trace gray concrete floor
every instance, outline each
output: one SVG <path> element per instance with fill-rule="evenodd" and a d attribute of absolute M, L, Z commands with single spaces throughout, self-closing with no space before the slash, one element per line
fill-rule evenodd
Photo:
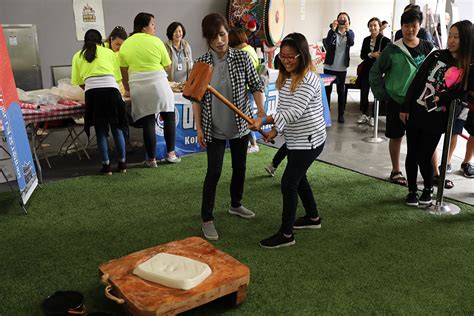
<path fill-rule="evenodd" d="M 345 117 L 345 124 L 338 123 L 336 119 L 337 115 L 337 96 L 334 91 L 332 97 L 333 102 L 331 114 L 333 119 L 332 127 L 328 128 L 328 137 L 324 151 L 318 159 L 322 161 L 380 179 L 388 180 L 391 169 L 390 159 L 388 149 L 388 141 L 377 143 L 366 143 L 362 139 L 373 135 L 373 128 L 366 125 L 358 125 L 356 122 L 360 115 L 359 110 L 359 90 L 349 90 L 348 101 Z M 65 156 L 54 156 L 49 158 L 52 166 L 50 169 L 42 159 L 44 181 L 48 182 L 80 176 L 97 174 L 100 167 L 97 162 L 100 158 L 97 151 L 94 147 L 88 150 L 91 156 L 91 162 L 82 155 L 80 161 L 75 153 L 71 153 Z M 459 170 L 460 165 L 464 156 L 466 141 L 460 137 L 452 162 L 454 172 L 447 177 L 455 183 L 454 189 L 444 190 L 444 196 L 473 205 L 474 205 L 474 179 L 465 178 Z M 144 155 L 144 147 L 134 148 L 127 146 L 127 159 L 130 166 L 136 165 L 143 161 Z M 46 142 L 52 146 L 43 149 L 44 153 L 54 153 L 64 137 L 61 133 L 53 133 Z M 132 140 L 141 141 L 141 130 L 130 127 Z M 403 142 L 400 156 L 401 166 L 404 174 L 404 163 L 406 152 L 406 144 Z M 383 136 L 385 128 L 384 117 L 379 119 L 379 136 Z M 0 183 L 0 192 L 9 190 L 8 186 L 4 183 Z M 443 141 L 442 139 L 438 147 L 439 156 L 440 158 Z"/>
<path fill-rule="evenodd" d="M 337 104 L 333 101 L 331 113 L 332 119 L 332 127 L 328 128 L 328 137 L 324 151 L 318 159 L 326 162 L 352 170 L 380 179 L 388 180 L 391 170 L 391 165 L 388 147 L 388 141 L 377 143 L 367 143 L 361 139 L 373 136 L 374 128 L 367 125 L 359 125 L 356 123 L 360 115 L 359 108 L 359 94 L 358 90 L 350 90 L 348 96 L 348 101 L 345 118 L 345 123 L 341 124 L 337 122 Z M 444 190 L 444 196 L 473 205 L 474 205 L 474 179 L 464 177 L 459 169 L 464 157 L 466 145 L 466 140 L 458 136 L 458 142 L 452 160 L 453 173 L 446 176 L 454 182 L 454 187 L 448 190 Z M 405 176 L 404 163 L 406 155 L 406 145 L 405 138 L 402 144 L 400 161 L 402 171 Z M 379 119 L 379 126 L 378 131 L 379 137 L 383 137 L 385 129 L 384 116 Z M 437 148 L 439 160 L 441 162 L 441 157 L 443 142 L 443 137 Z M 422 188 L 421 174 L 418 176 L 420 188 Z M 332 100 L 336 100 L 338 96 L 333 92 Z"/>

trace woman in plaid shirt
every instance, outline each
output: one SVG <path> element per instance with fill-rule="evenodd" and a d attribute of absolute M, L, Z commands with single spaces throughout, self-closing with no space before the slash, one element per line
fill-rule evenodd
<path fill-rule="evenodd" d="M 201 212 L 203 235 L 210 240 L 218 240 L 218 234 L 215 228 L 213 213 L 217 185 L 221 174 L 225 148 L 228 140 L 230 145 L 232 164 L 232 175 L 230 188 L 231 202 L 228 213 L 245 218 L 252 218 L 256 215 L 241 204 L 245 178 L 247 147 L 250 132 L 245 121 L 207 91 L 200 103 L 193 103 L 193 109 L 197 130 L 197 139 L 200 146 L 207 148 L 207 156 L 208 166 L 203 188 Z M 258 110 L 258 116 L 262 116 L 264 112 L 263 105 L 263 86 L 246 52 L 230 48 L 228 44 L 228 24 L 225 18 L 219 14 L 213 13 L 206 16 L 202 21 L 202 31 L 210 49 L 207 53 L 197 59 L 196 62 L 204 62 L 214 67 L 211 85 L 245 114 L 251 117 L 251 108 L 248 96 L 247 87 L 253 94 Z"/>

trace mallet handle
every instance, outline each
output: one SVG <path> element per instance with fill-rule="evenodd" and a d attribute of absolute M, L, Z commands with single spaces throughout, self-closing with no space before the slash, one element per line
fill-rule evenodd
<path fill-rule="evenodd" d="M 215 89 L 210 85 L 209 86 L 208 84 L 207 89 L 221 101 L 232 110 L 240 117 L 244 119 L 247 123 L 252 124 L 253 124 L 253 121 L 239 109 L 229 101 L 221 94 Z M 260 129 L 257 131 L 266 138 L 268 137 L 268 133 L 265 132 Z M 274 139 L 270 142 L 274 143 Z"/>

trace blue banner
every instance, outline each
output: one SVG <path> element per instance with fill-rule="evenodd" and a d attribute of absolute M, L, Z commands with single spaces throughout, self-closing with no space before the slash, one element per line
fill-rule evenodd
<path fill-rule="evenodd" d="M 38 184 L 38 181 L 35 168 L 32 157 L 29 143 L 21 110 L 19 104 L 15 102 L 8 107 L 4 106 L 0 106 L 1 110 L 1 119 L 4 130 L 4 134 L 9 148 L 10 155 L 20 192 L 23 205 L 25 205 Z"/>
<path fill-rule="evenodd" d="M 176 142 L 175 149 L 178 156 L 182 156 L 201 151 L 205 151 L 205 149 L 200 147 L 197 141 L 197 135 L 191 103 L 180 96 L 175 96 L 176 134 Z M 265 92 L 265 96 L 264 109 L 268 116 L 276 113 L 278 104 L 278 91 L 275 83 L 270 83 Z M 159 115 L 156 116 L 156 138 L 157 144 L 156 155 L 156 159 L 160 160 L 164 159 L 167 153 L 166 147 L 166 143 L 163 136 L 163 121 Z M 323 104 L 323 113 L 327 127 L 331 126 L 330 114 L 324 87 L 324 83 L 321 79 L 321 84 Z M 269 124 L 262 127 L 265 132 L 271 130 L 272 124 Z M 256 116 L 257 109 L 255 104 L 252 99 L 253 107 L 253 115 Z M 253 133 L 258 140 L 262 137 L 258 132 Z"/>

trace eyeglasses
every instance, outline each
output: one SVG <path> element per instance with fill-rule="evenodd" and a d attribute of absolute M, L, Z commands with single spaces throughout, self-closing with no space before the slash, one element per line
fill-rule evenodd
<path fill-rule="evenodd" d="M 121 26 L 116 26 L 115 29 L 119 30 L 123 30 L 125 29 Z"/>
<path fill-rule="evenodd" d="M 279 54 L 279 56 L 278 54 L 279 59 L 283 61 L 284 60 L 295 61 L 299 56 L 300 58 L 300 54 L 298 54 L 294 56 L 287 56 Z"/>

